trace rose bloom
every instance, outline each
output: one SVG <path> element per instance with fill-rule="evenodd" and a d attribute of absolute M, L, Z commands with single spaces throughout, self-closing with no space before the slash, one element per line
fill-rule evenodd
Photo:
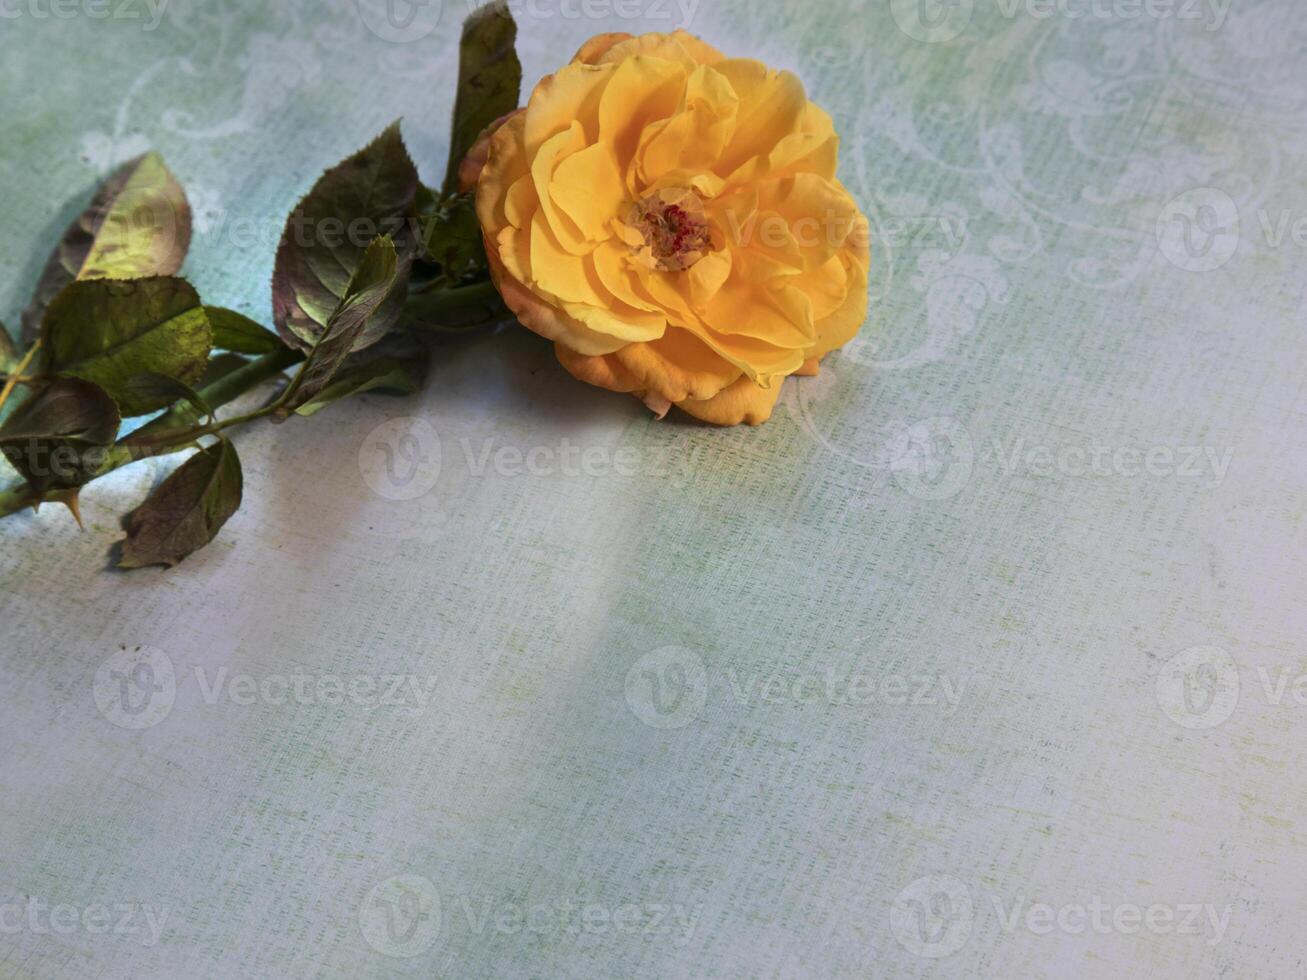
<path fill-rule="evenodd" d="M 728 58 L 683 30 L 670 34 L 604 34 L 587 41 L 570 64 L 538 83 L 526 106 L 487 131 L 462 166 L 463 189 L 476 188 L 476 206 L 494 279 L 507 305 L 525 326 L 554 342 L 558 360 L 576 379 L 641 398 L 661 418 L 673 404 L 695 417 L 719 425 L 758 424 L 769 418 L 786 375 L 816 373 L 819 359 L 855 336 L 867 313 L 868 222 L 836 176 L 838 139 L 829 116 L 809 101 L 798 77 L 751 60 Z"/>

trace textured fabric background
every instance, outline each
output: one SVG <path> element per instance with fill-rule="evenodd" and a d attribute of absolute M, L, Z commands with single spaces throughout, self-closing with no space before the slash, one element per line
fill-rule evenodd
<path fill-rule="evenodd" d="M 796 70 L 845 134 L 841 172 L 873 221 L 873 310 L 860 337 L 813 378 L 789 382 L 773 421 L 757 431 L 653 422 L 637 401 L 580 386 L 559 370 L 547 345 L 517 329 L 451 348 L 418 399 L 361 398 L 305 421 L 239 433 L 247 502 L 214 544 L 173 571 L 105 572 L 117 521 L 172 464 L 136 466 L 86 492 L 84 534 L 56 507 L 0 524 L 0 978 L 489 977 L 1302 976 L 1307 899 L 1302 883 L 1307 718 L 1304 502 L 1307 30 L 1294 0 L 956 0 L 536 1 L 519 9 L 528 79 L 560 64 L 590 33 L 688 26 L 722 48 Z M 0 318 L 15 326 L 49 248 L 110 166 L 157 147 L 188 189 L 198 225 L 186 271 L 207 299 L 269 321 L 269 271 L 281 220 L 318 174 L 399 117 L 425 180 L 441 176 L 461 3 L 420 7 L 348 2 L 170 2 L 155 27 L 145 0 L 52 9 L 45 0 L 6 0 L 0 25 L 0 185 L 4 186 Z"/>

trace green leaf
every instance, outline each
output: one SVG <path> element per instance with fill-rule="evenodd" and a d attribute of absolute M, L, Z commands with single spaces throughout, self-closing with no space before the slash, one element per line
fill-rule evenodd
<path fill-rule="evenodd" d="M 213 331 L 213 348 L 253 355 L 272 353 L 285 347 L 278 336 L 244 315 L 226 308 L 206 306 L 205 311 Z"/>
<path fill-rule="evenodd" d="M 249 359 L 234 353 L 227 352 L 213 355 L 206 365 L 203 373 L 197 384 L 197 388 L 205 388 L 234 371 L 246 366 L 251 363 Z"/>
<path fill-rule="evenodd" d="M 476 213 L 473 195 L 467 194 L 441 199 L 429 198 L 419 206 L 419 223 L 422 230 L 425 261 L 438 268 L 438 274 L 432 282 L 411 285 L 410 292 L 419 288 L 454 287 L 488 277 L 489 272 L 482 230 Z"/>
<path fill-rule="evenodd" d="M 171 400 L 131 391 L 128 383 L 136 376 L 149 373 L 163 374 L 189 384 L 200 379 L 211 347 L 211 328 L 195 291 L 184 279 L 158 277 L 128 281 L 92 280 L 73 282 L 52 302 L 44 320 L 42 352 L 47 372 L 86 378 L 104 387 L 118 404 L 125 416 L 142 415 L 166 406 Z"/>
<path fill-rule="evenodd" d="M 242 469 L 234 447 L 227 439 L 220 439 L 217 443 L 194 454 L 153 491 L 143 504 L 125 518 L 126 536 L 117 567 L 127 569 L 158 565 L 171 567 L 212 540 L 241 503 L 243 484 Z"/>
<path fill-rule="evenodd" d="M 150 153 L 127 162 L 103 183 L 88 208 L 69 226 L 43 270 L 32 302 L 23 315 L 23 338 L 30 343 L 39 335 L 44 312 L 57 295 L 73 280 L 107 278 L 130 279 L 154 276 L 171 276 L 180 270 L 191 240 L 191 212 L 183 190 L 157 153 Z"/>
<path fill-rule="evenodd" d="M 13 339 L 4 325 L 0 322 L 0 374 L 10 374 L 21 361 L 21 356 Z"/>
<path fill-rule="evenodd" d="M 199 393 L 191 386 L 174 378 L 156 373 L 150 372 L 135 376 L 128 380 L 125 386 L 130 398 L 151 402 L 160 400 L 169 405 L 179 402 L 186 402 L 195 408 L 202 416 L 206 415 L 212 417 L 213 412 Z"/>
<path fill-rule="evenodd" d="M 399 279 L 406 281 L 414 247 L 412 227 L 418 176 L 395 123 L 370 145 L 323 175 L 290 215 L 277 255 L 272 287 L 274 322 L 284 342 L 305 351 L 313 348 L 340 304 L 370 242 L 377 236 L 390 235 L 399 257 Z M 356 350 L 377 342 L 393 325 L 403 304 L 404 288 L 396 288 L 355 340 Z"/>
<path fill-rule="evenodd" d="M 444 186 L 446 195 L 458 192 L 458 167 L 481 133 L 496 120 L 518 108 L 522 73 L 521 66 L 515 50 L 516 25 L 505 3 L 492 3 L 473 13 L 464 23 L 460 45 L 460 62 L 459 79 L 451 132 L 450 151 Z"/>
<path fill-rule="evenodd" d="M 330 382 L 315 395 L 294 409 L 299 416 L 311 416 L 329 404 L 357 394 L 372 391 L 403 395 L 415 394 L 421 389 L 427 373 L 429 353 L 426 347 L 412 338 L 392 334 L 377 345 L 347 359 Z"/>
<path fill-rule="evenodd" d="M 9 414 L 0 430 L 0 450 L 36 493 L 41 494 L 51 488 L 79 487 L 96 474 L 105 461 L 105 453 L 115 440 L 121 419 L 113 399 L 98 385 L 75 378 L 57 378 L 42 387 Z"/>
<path fill-rule="evenodd" d="M 342 300 L 328 322 L 324 332 L 310 354 L 300 377 L 297 389 L 285 406 L 282 415 L 303 405 L 321 392 L 333 379 L 345 360 L 356 347 L 357 340 L 376 312 L 394 292 L 398 282 L 398 258 L 393 241 L 387 236 L 375 240 L 364 254 Z"/>

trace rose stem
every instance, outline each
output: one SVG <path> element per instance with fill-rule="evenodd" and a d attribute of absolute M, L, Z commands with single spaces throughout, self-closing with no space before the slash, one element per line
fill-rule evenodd
<path fill-rule="evenodd" d="M 200 392 L 204 402 L 215 408 L 226 404 L 303 359 L 302 352 L 286 349 L 266 355 L 236 369 L 216 380 Z M 107 453 L 105 463 L 97 478 L 131 463 L 150 456 L 165 455 L 183 448 L 193 440 L 188 438 L 181 445 L 150 447 L 116 445 Z M 136 431 L 132 436 L 162 434 L 180 425 L 190 426 L 194 410 L 188 405 L 175 407 Z M 0 517 L 9 516 L 33 504 L 36 498 L 28 486 L 21 483 L 0 491 Z M 41 497 L 41 501 L 57 499 L 63 493 L 55 489 Z"/>

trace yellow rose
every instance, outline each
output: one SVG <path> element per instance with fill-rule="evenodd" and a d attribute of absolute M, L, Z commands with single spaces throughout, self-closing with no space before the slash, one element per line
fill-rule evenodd
<path fill-rule="evenodd" d="M 836 175 L 838 139 L 829 116 L 808 100 L 799 78 L 752 60 L 729 59 L 697 38 L 679 30 L 672 34 L 602 34 L 585 43 L 571 64 L 538 83 L 525 108 L 505 118 L 474 147 L 460 172 L 465 189 L 476 188 L 476 203 L 493 277 L 508 307 L 529 328 L 552 341 L 562 366 L 583 382 L 638 396 L 661 417 L 672 404 L 715 425 L 759 424 L 769 418 L 786 375 L 816 373 L 819 359 L 855 336 L 867 313 L 868 223 Z"/>

